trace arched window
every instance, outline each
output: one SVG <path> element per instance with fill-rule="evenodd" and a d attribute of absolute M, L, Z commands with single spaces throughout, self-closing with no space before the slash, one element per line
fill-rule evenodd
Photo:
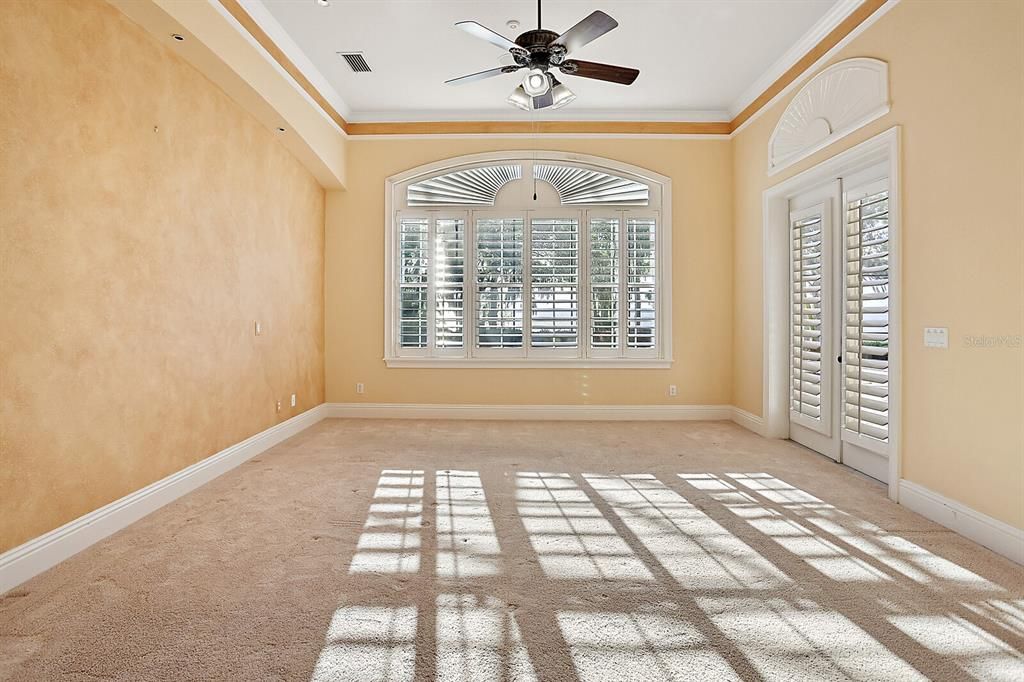
<path fill-rule="evenodd" d="M 388 179 L 385 360 L 389 366 L 602 366 L 667 367 L 671 359 L 670 281 L 670 180 L 664 176 L 609 160 L 550 152 L 510 152 L 457 158 L 419 168 Z"/>

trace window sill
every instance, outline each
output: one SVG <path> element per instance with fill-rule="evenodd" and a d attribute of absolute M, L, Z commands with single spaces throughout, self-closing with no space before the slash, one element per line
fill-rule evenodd
<path fill-rule="evenodd" d="M 406 357 L 404 358 L 384 358 L 387 368 L 432 368 L 495 369 L 499 368 L 516 369 L 533 368 L 556 369 L 561 368 L 572 369 L 670 369 L 673 361 L 656 358 L 588 358 L 584 359 L 570 358 L 550 358 L 546 359 L 536 358 L 448 358 Z"/>

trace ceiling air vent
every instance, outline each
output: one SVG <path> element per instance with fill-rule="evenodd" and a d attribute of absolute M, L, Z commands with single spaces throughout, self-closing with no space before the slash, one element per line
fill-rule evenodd
<path fill-rule="evenodd" d="M 353 72 L 361 73 L 366 72 L 372 72 L 370 67 L 360 52 L 337 52 L 347 63 Z"/>

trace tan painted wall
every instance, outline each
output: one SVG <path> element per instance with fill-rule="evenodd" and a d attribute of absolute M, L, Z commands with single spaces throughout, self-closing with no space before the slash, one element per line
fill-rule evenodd
<path fill-rule="evenodd" d="M 731 158 L 729 140 L 648 139 L 632 140 L 584 139 L 571 140 L 453 139 L 349 140 L 349 193 L 328 193 L 326 249 L 327 351 L 326 364 L 327 398 L 333 402 L 512 404 L 729 404 L 731 400 L 732 315 Z M 673 318 L 674 366 L 665 370 L 579 369 L 387 369 L 383 363 L 384 237 L 384 185 L 386 177 L 429 162 L 475 152 L 538 148 L 596 155 L 631 163 L 673 178 Z M 668 384 L 678 385 L 678 398 L 667 397 Z M 355 394 L 355 382 L 365 383 L 366 394 Z"/>
<path fill-rule="evenodd" d="M 60 2 L 6 1 L 0 16 L 0 369 L 0 551 L 23 542 L 176 471 L 323 401 L 323 318 L 322 291 L 324 193 L 311 175 L 267 131 L 206 79 L 111 6 L 99 0 Z M 252 334 L 256 318 L 266 324 L 265 336 Z M 287 395 L 298 393 L 298 408 L 287 407 Z M 274 411 L 277 398 L 285 401 L 281 414 Z"/>
<path fill-rule="evenodd" d="M 887 116 L 775 177 L 766 177 L 768 139 L 792 92 L 734 138 L 735 198 L 735 254 L 734 395 L 737 406 L 759 415 L 762 410 L 762 190 L 894 125 L 902 125 L 903 271 L 903 477 L 1011 524 L 1024 528 L 1024 349 L 1020 345 L 1024 283 L 1024 5 L 1017 1 L 928 2 L 904 0 L 831 60 L 867 55 L 890 63 L 892 110 Z M 949 326 L 949 350 L 924 349 L 922 339 L 924 326 Z M 982 348 L 968 346 L 964 337 L 1016 337 L 1018 342 Z"/>

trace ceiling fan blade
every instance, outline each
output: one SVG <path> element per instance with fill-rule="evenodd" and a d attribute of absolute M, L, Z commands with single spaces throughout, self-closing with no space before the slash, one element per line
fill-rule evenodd
<path fill-rule="evenodd" d="M 514 42 L 486 27 L 474 21 L 463 21 L 455 23 L 455 26 L 478 38 L 482 39 L 504 50 L 511 50 L 519 48 Z"/>
<path fill-rule="evenodd" d="M 478 81 L 506 73 L 511 73 L 523 67 L 518 66 L 503 66 L 451 79 L 445 81 L 446 84 L 457 85 Z"/>
<path fill-rule="evenodd" d="M 566 53 L 570 53 L 589 43 L 618 26 L 618 22 L 604 12 L 598 10 L 589 15 L 550 43 L 550 45 L 560 45 L 565 48 Z"/>
<path fill-rule="evenodd" d="M 579 60 L 567 60 L 559 67 L 565 74 L 617 83 L 630 86 L 636 79 L 640 73 L 637 69 Z"/>

